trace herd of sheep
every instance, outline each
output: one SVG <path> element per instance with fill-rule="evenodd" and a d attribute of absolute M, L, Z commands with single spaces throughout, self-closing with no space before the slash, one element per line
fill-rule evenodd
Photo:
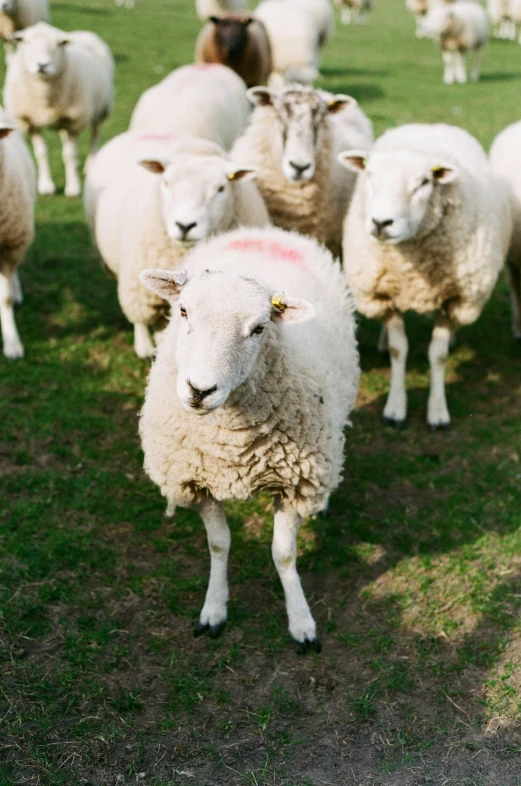
<path fill-rule="evenodd" d="M 342 474 L 345 429 L 355 402 L 360 371 L 355 332 L 355 310 L 382 323 L 380 348 L 391 356 L 391 383 L 383 418 L 399 427 L 408 414 L 405 377 L 408 343 L 402 315 L 409 310 L 435 316 L 429 351 L 431 377 L 426 420 L 432 430 L 451 422 L 445 394 L 445 367 L 454 331 L 477 320 L 506 261 L 511 287 L 515 338 L 521 334 L 521 122 L 498 135 L 489 160 L 479 143 L 463 129 L 443 124 L 410 124 L 391 129 L 374 142 L 371 122 L 353 98 L 313 88 L 322 50 L 333 30 L 334 12 L 329 0 L 264 0 L 248 15 L 241 0 L 196 0 L 196 10 L 206 21 L 195 46 L 196 62 L 175 70 L 139 98 L 127 130 L 97 150 L 100 125 L 111 111 L 114 62 L 108 46 L 90 31 L 62 32 L 48 23 L 48 9 L 34 0 L 39 16 L 27 27 L 16 21 L 6 35 L 7 69 L 0 125 L 0 317 L 5 357 L 18 359 L 24 355 L 12 308 L 23 299 L 17 269 L 34 235 L 34 198 L 55 191 L 41 129 L 57 129 L 62 139 L 67 197 L 81 194 L 76 146 L 79 133 L 89 128 L 93 139 L 86 165 L 84 204 L 91 235 L 104 265 L 117 279 L 119 304 L 134 328 L 134 348 L 140 358 L 154 358 L 139 427 L 147 472 L 166 498 L 169 516 L 177 506 L 196 508 L 206 525 L 211 559 L 210 582 L 196 632 L 218 635 L 227 620 L 229 531 L 222 502 L 270 491 L 275 497 L 273 556 L 284 590 L 290 631 L 300 650 L 321 649 L 296 568 L 296 537 L 302 518 L 325 510 Z M 468 7 L 485 13 L 475 0 L 415 6 L 422 34 L 439 15 L 452 19 Z M 365 18 L 371 3 L 342 0 L 342 21 Z M 20 131 L 31 137 L 37 168 L 33 162 Z M 13 0 L 5 14 L 33 0 Z M 449 62 L 459 82 L 461 62 Z"/>

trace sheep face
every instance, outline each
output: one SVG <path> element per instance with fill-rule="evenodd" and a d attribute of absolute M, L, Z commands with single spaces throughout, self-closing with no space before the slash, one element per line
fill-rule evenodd
<path fill-rule="evenodd" d="M 224 232 L 232 226 L 235 213 L 235 193 L 233 183 L 241 179 L 245 180 L 254 177 L 257 170 L 253 167 L 241 167 L 219 157 L 185 155 L 177 155 L 166 161 L 141 161 L 142 166 L 161 176 L 161 198 L 163 217 L 167 234 L 174 243 L 184 246 L 190 246 L 215 234 Z"/>
<path fill-rule="evenodd" d="M 279 94 L 264 88 L 253 88 L 247 92 L 251 101 L 259 105 L 271 107 L 276 120 L 277 137 L 272 143 L 276 149 L 280 151 L 282 171 L 287 180 L 291 182 L 300 182 L 309 180 L 315 175 L 317 151 L 320 147 L 322 134 L 329 115 L 339 111 L 352 101 L 348 96 L 338 95 L 326 101 L 318 92 L 310 89 L 288 89 Z"/>
<path fill-rule="evenodd" d="M 60 31 L 54 29 L 44 23 L 39 23 L 31 27 L 17 33 L 10 39 L 17 42 L 21 50 L 24 67 L 27 73 L 44 80 L 50 80 L 60 75 L 65 68 L 66 56 L 65 49 L 69 42 L 67 38 L 60 34 Z"/>
<path fill-rule="evenodd" d="M 230 17 L 211 17 L 210 20 L 215 26 L 215 39 L 218 46 L 226 59 L 232 59 L 239 56 L 245 48 L 248 42 L 248 33 L 247 29 L 253 20 L 249 18 L 242 19 Z"/>
<path fill-rule="evenodd" d="M 367 232 L 382 244 L 394 245 L 429 234 L 438 224 L 442 217 L 443 207 L 442 189 L 458 178 L 458 171 L 453 165 L 435 160 L 428 162 L 424 156 L 408 152 L 376 153 L 368 159 L 359 150 L 340 154 L 339 160 L 347 167 L 356 171 L 365 170 L 362 186 L 364 198 L 365 227 Z"/>
<path fill-rule="evenodd" d="M 174 361 L 177 372 L 177 394 L 182 405 L 188 411 L 204 415 L 225 404 L 231 393 L 248 379 L 252 372 L 272 322 L 297 322 L 311 318 L 315 313 L 312 304 L 282 295 L 274 295 L 263 282 L 252 278 L 208 269 L 184 285 L 185 272 L 150 270 L 140 274 L 141 281 L 156 293 L 169 300 L 176 329 L 175 353 Z"/>

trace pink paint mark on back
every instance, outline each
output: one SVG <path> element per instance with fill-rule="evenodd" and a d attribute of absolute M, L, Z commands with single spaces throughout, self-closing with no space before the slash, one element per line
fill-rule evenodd
<path fill-rule="evenodd" d="M 168 77 L 166 79 L 170 81 L 171 87 L 176 90 L 182 90 L 197 82 L 203 74 L 220 69 L 225 68 L 221 64 L 211 63 L 205 63 L 201 64 L 194 64 L 183 67 L 176 71 Z"/>
<path fill-rule="evenodd" d="M 145 134 L 138 135 L 137 140 L 140 141 L 167 141 L 178 140 L 182 138 L 181 134 L 173 133 L 164 133 L 158 134 L 151 133 Z"/>
<path fill-rule="evenodd" d="M 255 238 L 244 238 L 230 241 L 226 246 L 226 249 L 237 251 L 252 251 L 264 253 L 271 257 L 298 264 L 304 263 L 305 259 L 304 255 L 292 246 L 284 244 L 278 241 L 254 239 Z"/>

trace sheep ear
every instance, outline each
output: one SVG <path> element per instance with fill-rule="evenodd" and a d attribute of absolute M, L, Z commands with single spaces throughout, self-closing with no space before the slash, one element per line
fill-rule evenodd
<path fill-rule="evenodd" d="M 15 44 L 20 43 L 24 40 L 24 38 L 21 32 L 19 32 L 8 36 L 4 39 L 7 43 L 11 43 Z"/>
<path fill-rule="evenodd" d="M 272 312 L 271 319 L 275 322 L 294 323 L 303 322 L 313 318 L 316 314 L 314 306 L 308 301 L 288 296 L 283 293 L 277 293 L 272 298 Z"/>
<path fill-rule="evenodd" d="M 142 160 L 138 162 L 140 166 L 155 174 L 163 174 L 166 168 L 165 164 L 158 160 Z"/>
<path fill-rule="evenodd" d="M 358 172 L 365 170 L 367 162 L 367 151 L 351 150 L 341 152 L 338 156 L 338 162 L 351 171 Z"/>
<path fill-rule="evenodd" d="M 230 162 L 226 167 L 226 174 L 229 181 L 233 181 L 244 180 L 244 181 L 251 180 L 256 177 L 259 171 L 259 168 L 255 166 L 243 166 Z"/>
<path fill-rule="evenodd" d="M 327 104 L 328 112 L 332 114 L 336 114 L 349 105 L 355 103 L 355 99 L 349 96 L 342 94 L 336 94 L 327 100 Z"/>
<path fill-rule="evenodd" d="M 66 38 L 59 41 L 59 46 L 63 47 L 64 46 L 68 45 L 70 43 L 70 39 L 69 39 Z"/>
<path fill-rule="evenodd" d="M 274 93 L 267 88 L 260 86 L 248 89 L 246 94 L 252 104 L 260 106 L 271 106 L 273 103 L 273 99 Z"/>
<path fill-rule="evenodd" d="M 218 17 L 216 16 L 212 16 L 208 18 L 208 21 L 214 23 L 212 24 L 218 25 L 221 21 L 222 20 Z"/>
<path fill-rule="evenodd" d="M 451 164 L 439 164 L 431 167 L 431 170 L 434 180 L 442 184 L 447 184 L 455 181 L 459 176 L 459 170 Z"/>
<path fill-rule="evenodd" d="M 153 292 L 168 301 L 173 301 L 179 296 L 181 289 L 187 281 L 187 274 L 186 270 L 173 271 L 157 269 L 146 269 L 139 276 L 141 283 Z"/>
<path fill-rule="evenodd" d="M 0 140 L 5 138 L 15 131 L 16 130 L 16 126 L 7 124 L 4 124 L 0 126 Z"/>

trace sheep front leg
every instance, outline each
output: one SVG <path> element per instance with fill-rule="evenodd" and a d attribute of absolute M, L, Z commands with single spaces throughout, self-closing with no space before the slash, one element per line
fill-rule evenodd
<path fill-rule="evenodd" d="M 81 193 L 81 185 L 78 173 L 77 137 L 66 130 L 61 130 L 60 135 L 62 142 L 62 157 L 65 169 L 65 196 L 72 197 L 78 197 Z"/>
<path fill-rule="evenodd" d="M 297 643 L 297 652 L 305 653 L 309 645 L 317 652 L 321 651 L 321 645 L 316 636 L 316 625 L 311 613 L 303 591 L 296 567 L 296 552 L 297 536 L 301 520 L 300 516 L 293 510 L 278 509 L 275 514 L 272 548 L 272 556 L 284 590 L 290 633 Z"/>
<path fill-rule="evenodd" d="M 428 352 L 430 367 L 430 389 L 427 413 L 427 421 L 429 428 L 433 431 L 440 427 L 447 427 L 451 421 L 446 401 L 445 384 L 445 370 L 448 357 L 451 337 L 451 326 L 446 318 L 438 316 L 436 322 Z"/>
<path fill-rule="evenodd" d="M 445 84 L 453 84 L 455 80 L 455 68 L 454 53 L 451 51 L 444 51 L 442 54 L 444 65 L 444 73 L 443 80 Z"/>
<path fill-rule="evenodd" d="M 481 50 L 476 48 L 472 54 L 472 61 L 471 74 L 470 79 L 474 82 L 479 81 L 480 75 L 480 70 Z"/>
<path fill-rule="evenodd" d="M 455 67 L 455 71 L 456 81 L 461 84 L 465 84 L 467 81 L 466 54 L 459 52 L 455 52 L 454 55 Z"/>
<path fill-rule="evenodd" d="M 43 137 L 39 132 L 31 131 L 30 136 L 37 165 L 38 173 L 38 184 L 37 188 L 40 195 L 47 195 L 54 194 L 56 190 L 52 177 L 49 164 L 47 146 Z"/>
<path fill-rule="evenodd" d="M 198 636 L 207 631 L 211 638 L 216 638 L 224 628 L 227 620 L 228 583 L 227 578 L 228 558 L 231 538 L 222 503 L 218 502 L 211 497 L 198 506 L 198 510 L 203 520 L 206 529 L 211 561 L 210 576 L 205 601 L 194 635 Z"/>
<path fill-rule="evenodd" d="M 10 359 L 16 359 L 24 356 L 24 350 L 18 332 L 16 325 L 13 306 L 15 293 L 16 288 L 13 279 L 16 274 L 5 269 L 0 272 L 0 322 L 3 345 L 3 351 L 5 356 Z"/>
<path fill-rule="evenodd" d="M 155 354 L 155 347 L 150 334 L 148 326 L 143 323 L 134 323 L 134 348 L 137 356 L 142 359 L 152 358 Z"/>
<path fill-rule="evenodd" d="M 344 5 L 341 10 L 341 22 L 342 24 L 347 25 L 351 23 L 351 10 L 348 6 Z"/>
<path fill-rule="evenodd" d="M 406 363 L 408 351 L 408 344 L 403 317 L 398 314 L 393 314 L 386 322 L 388 345 L 391 363 L 391 378 L 390 389 L 384 411 L 384 420 L 389 423 L 399 428 L 405 420 L 407 412 L 407 405 L 405 381 Z"/>
<path fill-rule="evenodd" d="M 517 342 L 521 342 L 521 268 L 511 264 L 512 263 L 507 263 L 507 270 L 510 289 L 512 308 L 512 327 L 514 336 Z"/>

